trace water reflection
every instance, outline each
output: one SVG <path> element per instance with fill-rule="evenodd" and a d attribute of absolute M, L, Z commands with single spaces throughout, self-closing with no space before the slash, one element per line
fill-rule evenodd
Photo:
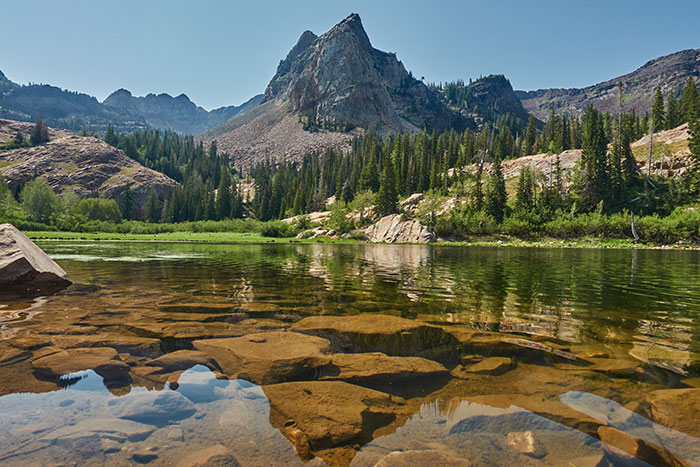
<path fill-rule="evenodd" d="M 372 465 L 391 451 L 412 446 L 469 458 L 474 465 L 528 463 L 533 457 L 515 448 L 529 430 L 548 453 L 537 463 L 560 466 L 570 459 L 608 456 L 597 429 L 603 424 L 667 449 L 670 454 L 685 458 L 698 454 L 691 434 L 664 431 L 650 421 L 648 393 L 700 385 L 700 269 L 698 252 L 439 247 L 378 245 L 223 245 L 100 243 L 91 244 L 46 242 L 41 245 L 68 272 L 75 285 L 58 295 L 32 302 L 8 301 L 0 303 L 0 419 L 0 463 L 65 462 L 121 464 L 138 462 L 171 463 L 194 454 L 193 446 L 202 446 L 201 456 L 231 455 L 244 465 L 297 464 L 308 458 L 303 448 L 332 465 Z M 363 352 L 358 344 L 410 342 L 413 356 L 440 355 L 444 378 L 410 376 L 415 392 L 373 380 L 358 360 L 342 370 L 297 372 L 306 380 L 351 373 L 356 376 L 332 381 L 282 381 L 300 389 L 260 387 L 240 379 L 225 380 L 212 356 L 190 351 L 185 364 L 173 368 L 158 362 L 178 350 L 194 350 L 196 340 L 230 338 L 273 331 L 291 332 L 302 319 L 317 316 L 367 317 L 366 312 L 401 317 L 430 326 L 414 332 L 406 324 L 395 337 L 361 329 L 332 338 L 322 363 L 338 352 Z M 342 426 L 343 442 L 305 446 L 296 430 L 322 427 L 323 411 L 338 406 L 373 414 L 372 423 Z M 318 390 L 329 396 L 319 413 L 307 413 L 302 395 Z M 636 415 L 628 417 L 641 431 L 615 423 L 622 409 Z M 100 359 L 97 364 L 76 363 L 75 355 Z M 379 388 L 382 392 L 367 399 L 365 391 Z M 337 399 L 330 386 L 355 388 L 337 392 Z M 284 394 L 284 404 L 269 394 Z M 364 420 L 352 411 L 347 419 Z M 390 376 L 394 368 L 381 369 Z"/>

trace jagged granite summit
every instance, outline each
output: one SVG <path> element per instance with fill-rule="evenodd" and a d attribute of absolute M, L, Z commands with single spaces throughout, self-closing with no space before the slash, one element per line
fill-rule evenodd
<path fill-rule="evenodd" d="M 373 48 L 357 14 L 352 14 L 319 38 L 309 31 L 304 32 L 295 46 L 280 64 L 276 73 L 266 89 L 264 101 L 287 101 L 292 112 L 312 119 L 323 126 L 334 128 L 360 127 L 376 129 L 381 132 L 398 131 L 416 131 L 425 127 L 436 129 L 465 127 L 470 123 L 459 115 L 452 112 L 440 102 L 440 96 L 411 75 L 394 54 L 381 51 Z"/>
<path fill-rule="evenodd" d="M 237 117 L 201 135 L 200 140 L 207 143 L 216 139 L 220 149 L 232 155 L 235 165 L 244 170 L 263 160 L 288 161 L 299 160 L 305 153 L 348 148 L 355 133 L 373 129 L 381 134 L 404 131 L 415 132 L 423 128 L 437 129 L 474 127 L 474 121 L 447 107 L 439 94 L 412 76 L 394 54 L 381 51 L 373 48 L 357 14 L 352 14 L 320 37 L 306 30 L 285 59 L 281 61 L 275 75 L 267 86 L 262 105 L 242 116 Z"/>

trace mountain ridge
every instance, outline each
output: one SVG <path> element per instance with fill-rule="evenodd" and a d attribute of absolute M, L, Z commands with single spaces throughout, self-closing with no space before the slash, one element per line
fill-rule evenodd
<path fill-rule="evenodd" d="M 550 114 L 552 106 L 557 113 L 567 112 L 578 116 L 589 105 L 593 105 L 602 111 L 617 112 L 618 100 L 617 84 L 622 82 L 625 99 L 623 103 L 623 111 L 635 110 L 640 115 L 650 110 L 655 91 L 658 86 L 666 97 L 669 93 L 678 93 L 686 83 L 689 76 L 693 77 L 697 83 L 700 79 L 700 49 L 686 49 L 650 60 L 632 72 L 606 81 L 582 88 L 549 88 L 530 91 L 515 91 L 525 109 L 533 113 L 537 118 L 544 119 Z"/>

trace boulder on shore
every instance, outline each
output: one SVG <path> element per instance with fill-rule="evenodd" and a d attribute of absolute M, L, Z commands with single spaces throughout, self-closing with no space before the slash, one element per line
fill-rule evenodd
<path fill-rule="evenodd" d="M 40 293 L 47 290 L 59 290 L 71 284 L 67 277 L 66 272 L 24 234 L 11 224 L 0 224 L 0 288 L 4 291 L 24 294 L 29 293 Z"/>
<path fill-rule="evenodd" d="M 404 220 L 402 216 L 398 214 L 393 214 L 384 217 L 366 229 L 365 233 L 369 241 L 375 243 L 428 243 L 436 241 L 436 236 L 430 227 L 424 225 L 416 220 L 410 219 Z"/>

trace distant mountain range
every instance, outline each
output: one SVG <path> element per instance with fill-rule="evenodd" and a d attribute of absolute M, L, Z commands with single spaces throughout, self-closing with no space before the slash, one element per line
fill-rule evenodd
<path fill-rule="evenodd" d="M 49 85 L 16 85 L 0 72 L 0 117 L 29 122 L 41 113 L 50 126 L 75 130 L 83 128 L 100 131 L 110 124 L 122 132 L 148 128 L 171 129 L 181 133 L 199 135 L 198 140 L 207 143 L 217 141 L 220 149 L 232 155 L 235 166 L 244 170 L 263 160 L 293 161 L 310 152 L 322 153 L 330 149 L 348 149 L 356 135 L 365 131 L 375 131 L 381 135 L 424 130 L 479 129 L 485 124 L 507 124 L 519 131 L 532 113 L 540 127 L 551 111 L 579 115 L 590 104 L 604 111 L 617 110 L 617 83 L 623 82 L 625 112 L 633 109 L 641 114 L 649 110 L 657 86 L 665 95 L 679 93 L 689 77 L 700 78 L 700 50 L 686 50 L 651 61 L 632 73 L 581 89 L 546 89 L 534 91 L 514 91 L 506 76 L 490 75 L 468 84 L 457 82 L 442 86 L 428 86 L 406 69 L 396 55 L 378 50 L 373 47 L 358 15 L 353 13 L 321 36 L 306 30 L 278 67 L 263 95 L 257 95 L 239 106 L 229 106 L 207 111 L 193 103 L 186 95 L 150 94 L 137 98 L 124 88 L 114 92 L 103 102 L 85 94 L 63 90 Z"/>
<path fill-rule="evenodd" d="M 262 99 L 262 95 L 255 96 L 239 106 L 227 106 L 208 111 L 196 105 L 184 94 L 174 97 L 167 94 L 149 94 L 144 97 L 134 97 L 129 91 L 121 89 L 112 93 L 102 104 L 95 98 L 86 94 L 66 90 L 46 84 L 33 84 L 21 86 L 10 80 L 0 71 L 0 117 L 21 121 L 33 121 L 40 112 L 50 126 L 72 130 L 88 129 L 103 132 L 107 125 L 114 125 L 118 130 L 127 132 L 148 128 L 172 130 L 185 134 L 198 134 L 258 105 Z"/>
<path fill-rule="evenodd" d="M 650 110 L 656 88 L 660 88 L 664 96 L 674 93 L 678 94 L 684 87 L 689 76 L 698 81 L 700 77 L 700 49 L 682 51 L 652 60 L 633 72 L 586 88 L 556 89 L 543 89 L 535 91 L 515 91 L 526 109 L 540 119 L 547 118 L 553 107 L 556 113 L 567 112 L 575 116 L 583 112 L 587 106 L 593 105 L 603 111 L 616 112 L 618 105 L 617 83 L 622 83 L 625 97 L 623 104 L 625 111 L 635 110 L 640 115 Z"/>

